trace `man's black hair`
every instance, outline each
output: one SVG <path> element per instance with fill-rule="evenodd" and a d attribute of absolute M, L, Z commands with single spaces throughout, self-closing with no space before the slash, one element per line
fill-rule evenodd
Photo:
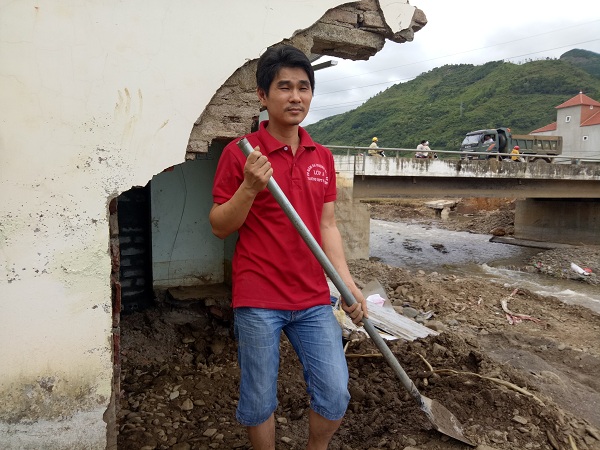
<path fill-rule="evenodd" d="M 313 68 L 307 56 L 301 51 L 295 47 L 287 45 L 268 48 L 261 56 L 258 61 L 256 76 L 257 86 L 261 89 L 268 95 L 270 86 L 273 80 L 277 75 L 281 68 L 301 68 L 306 72 L 313 92 L 315 87 L 314 72 Z"/>
<path fill-rule="evenodd" d="M 427 140 L 423 140 L 419 143 L 424 144 L 428 141 Z"/>

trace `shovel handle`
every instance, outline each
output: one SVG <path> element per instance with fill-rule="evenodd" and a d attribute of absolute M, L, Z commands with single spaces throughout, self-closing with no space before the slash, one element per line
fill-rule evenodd
<path fill-rule="evenodd" d="M 290 220 L 321 265 L 348 305 L 352 305 L 357 302 L 353 295 L 333 266 L 319 244 L 306 226 L 273 177 L 271 177 L 268 182 L 267 187 L 286 215 Z M 362 321 L 365 329 L 403 385 L 423 410 L 427 408 L 421 395 L 412 381 L 401 366 L 398 361 L 372 323 L 368 318 L 363 317 Z M 237 144 L 247 158 L 254 150 L 246 138 L 242 138 Z"/>

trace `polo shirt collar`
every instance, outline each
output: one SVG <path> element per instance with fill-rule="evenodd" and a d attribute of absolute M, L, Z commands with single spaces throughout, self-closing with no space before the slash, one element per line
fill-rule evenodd
<path fill-rule="evenodd" d="M 283 149 L 285 145 L 276 139 L 267 131 L 266 126 L 268 123 L 268 119 L 260 123 L 258 132 L 258 137 L 261 143 L 266 148 L 261 148 L 261 152 L 268 154 L 279 149 Z M 315 150 L 316 145 L 309 134 L 302 127 L 298 127 L 300 140 L 299 146 L 307 150 Z"/>

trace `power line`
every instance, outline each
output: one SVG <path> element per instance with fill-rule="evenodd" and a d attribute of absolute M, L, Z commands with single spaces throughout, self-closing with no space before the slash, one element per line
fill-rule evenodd
<path fill-rule="evenodd" d="M 561 46 L 549 49 L 533 52 L 528 53 L 512 57 L 504 58 L 504 60 L 506 60 L 518 58 L 535 54 L 543 53 L 543 52 L 561 49 L 591 42 L 599 41 L 600 39 L 600 38 L 596 38 L 598 39 L 593 39 L 572 44 L 568 45 Z"/>
<path fill-rule="evenodd" d="M 351 102 L 339 104 L 337 104 L 330 106 L 326 106 L 311 108 L 310 111 L 322 111 L 330 109 L 333 109 L 345 106 L 349 106 L 354 104 L 358 104 L 359 105 L 363 103 L 369 99 L 361 99 L 363 100 L 359 100 Z"/>

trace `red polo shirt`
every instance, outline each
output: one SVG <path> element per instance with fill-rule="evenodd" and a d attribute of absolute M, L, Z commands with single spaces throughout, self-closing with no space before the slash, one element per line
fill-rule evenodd
<path fill-rule="evenodd" d="M 239 230 L 239 238 L 236 244 L 233 260 L 233 307 L 254 307 L 287 310 L 298 310 L 330 303 L 329 290 L 322 267 L 269 191 L 265 189 L 257 195 L 245 222 Z M 328 149 L 314 142 L 305 130 L 299 126 L 300 145 L 294 156 L 291 149 L 271 136 L 265 127 L 266 121 L 261 123 L 258 131 L 245 136 L 253 148 L 259 146 L 262 153 L 267 156 L 273 168 L 273 177 L 319 244 L 321 243 L 320 222 L 324 203 L 335 201 L 336 195 L 336 181 L 333 157 Z M 243 168 L 247 158 L 238 147 L 236 139 L 225 147 L 218 163 L 213 186 L 214 203 L 222 204 L 231 198 L 243 181 Z"/>

